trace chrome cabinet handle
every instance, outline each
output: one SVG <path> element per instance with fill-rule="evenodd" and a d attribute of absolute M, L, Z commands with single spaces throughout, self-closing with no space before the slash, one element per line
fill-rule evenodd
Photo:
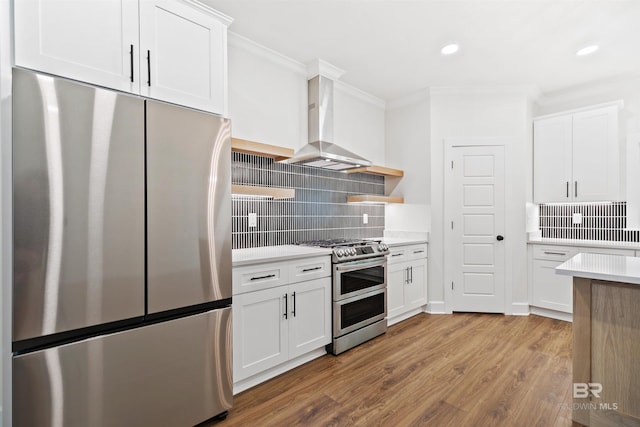
<path fill-rule="evenodd" d="M 293 292 L 292 295 L 292 300 L 293 306 L 292 313 L 293 317 L 296 317 L 296 292 Z"/>
<path fill-rule="evenodd" d="M 422 253 L 425 251 L 423 250 L 416 250 L 412 252 L 415 254 Z"/>
<path fill-rule="evenodd" d="M 401 253 L 394 253 L 396 254 L 391 254 L 391 257 L 394 257 L 404 255 Z"/>
<path fill-rule="evenodd" d="M 284 297 L 285 304 L 284 317 L 286 319 L 288 319 L 288 294 L 285 294 Z"/>
<path fill-rule="evenodd" d="M 318 270 L 322 269 L 321 265 L 316 267 L 303 269 L 302 272 L 306 272 Z"/>
<path fill-rule="evenodd" d="M 556 255 L 565 256 L 568 254 L 559 252 L 544 251 L 543 253 L 547 255 Z"/>
<path fill-rule="evenodd" d="M 411 265 L 410 270 L 410 283 L 413 283 L 413 268 Z"/>
<path fill-rule="evenodd" d="M 270 278 L 276 277 L 276 275 L 274 274 L 269 274 L 269 275 L 253 277 L 252 276 L 250 280 L 252 281 L 256 280 L 260 280 Z"/>
<path fill-rule="evenodd" d="M 569 181 L 567 181 L 566 184 L 566 197 L 569 198 Z"/>
<path fill-rule="evenodd" d="M 579 182 L 575 181 L 574 190 L 574 197 L 578 197 L 578 183 Z"/>

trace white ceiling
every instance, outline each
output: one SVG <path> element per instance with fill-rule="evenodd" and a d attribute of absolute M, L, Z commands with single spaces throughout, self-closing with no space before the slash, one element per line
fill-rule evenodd
<path fill-rule="evenodd" d="M 201 0 L 235 19 L 230 30 L 303 63 L 319 58 L 347 71 L 341 80 L 383 99 L 392 100 L 430 86 L 481 86 L 535 84 L 545 93 L 593 81 L 640 75 L 640 0 L 363 0 Z M 599 44 L 600 50 L 588 57 L 577 57 L 574 52 L 588 44 Z M 457 54 L 445 57 L 440 54 L 441 47 L 452 42 L 460 43 L 461 49 Z"/>

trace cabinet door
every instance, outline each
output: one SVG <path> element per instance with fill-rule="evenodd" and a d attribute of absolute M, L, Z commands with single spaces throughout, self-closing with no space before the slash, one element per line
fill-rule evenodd
<path fill-rule="evenodd" d="M 597 201 L 620 200 L 620 164 L 619 153 L 617 107 L 613 106 L 595 110 L 573 114 L 573 195 L 574 201 Z"/>
<path fill-rule="evenodd" d="M 327 277 L 299 283 L 291 286 L 289 294 L 290 302 L 289 307 L 289 337 L 290 341 L 289 358 L 293 358 L 329 344 L 331 340 L 331 278 Z"/>
<path fill-rule="evenodd" d="M 555 274 L 555 268 L 563 262 L 553 261 L 534 260 L 532 272 L 533 281 L 532 288 L 532 305 L 534 306 L 570 313 L 572 313 L 572 286 L 572 277 L 568 276 L 563 276 Z"/>
<path fill-rule="evenodd" d="M 243 294 L 233 297 L 233 369 L 235 382 L 243 379 L 284 362 L 288 359 L 288 351 L 289 345 L 287 320 L 284 316 L 285 310 L 285 295 L 287 295 L 288 287 L 280 287 Z"/>
<path fill-rule="evenodd" d="M 420 259 L 412 262 L 409 272 L 409 281 L 405 288 L 405 303 L 408 308 L 415 308 L 420 306 L 426 304 L 427 300 L 426 295 L 427 260 L 428 259 Z"/>
<path fill-rule="evenodd" d="M 146 0 L 140 2 L 140 31 L 142 83 L 141 92 L 145 96 L 225 115 L 226 57 L 226 25 L 211 14 L 179 2 L 167 0 Z"/>
<path fill-rule="evenodd" d="M 21 0 L 14 2 L 15 50 L 15 59 L 16 65 L 119 90 L 138 93 L 139 89 L 138 72 L 138 0 L 107 0 L 97 1 L 75 0 Z"/>
<path fill-rule="evenodd" d="M 538 120 L 534 121 L 534 201 L 538 203 L 553 202 L 566 202 L 572 199 L 572 127 L 572 120 L 571 115 Z"/>
<path fill-rule="evenodd" d="M 405 310 L 405 288 L 407 285 L 409 263 L 405 262 L 399 263 L 389 264 L 387 268 L 387 318 L 390 319 L 404 312 Z"/>

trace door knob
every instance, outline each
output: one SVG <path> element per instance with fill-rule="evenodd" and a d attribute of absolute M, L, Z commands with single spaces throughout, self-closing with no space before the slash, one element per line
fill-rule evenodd
<path fill-rule="evenodd" d="M 501 235 L 499 235 L 495 238 L 499 241 L 505 240 L 503 239 L 505 238 Z"/>

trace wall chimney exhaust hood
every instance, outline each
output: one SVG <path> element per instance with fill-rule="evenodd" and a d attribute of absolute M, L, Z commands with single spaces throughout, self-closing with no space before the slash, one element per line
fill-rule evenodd
<path fill-rule="evenodd" d="M 329 78 L 319 74 L 308 81 L 308 131 L 309 143 L 294 154 L 292 158 L 282 161 L 286 163 L 297 164 L 338 171 L 345 171 L 357 168 L 371 166 L 371 162 L 333 143 L 333 96 L 334 82 Z"/>

